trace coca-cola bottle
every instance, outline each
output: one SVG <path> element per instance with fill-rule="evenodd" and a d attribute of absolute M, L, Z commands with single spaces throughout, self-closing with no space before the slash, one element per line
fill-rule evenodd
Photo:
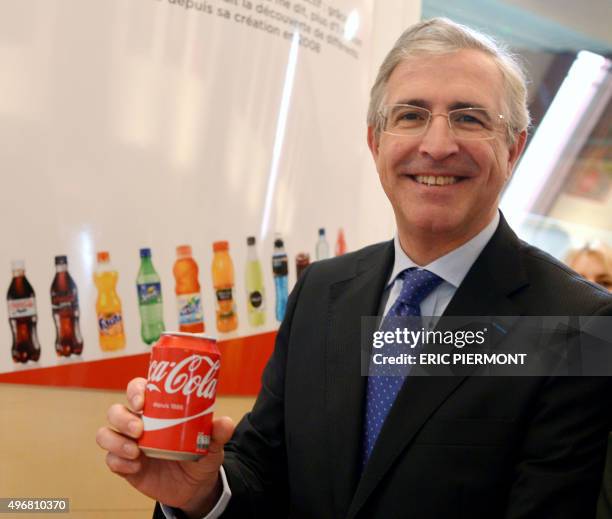
<path fill-rule="evenodd" d="M 83 339 L 80 331 L 79 318 L 80 313 L 79 308 L 77 286 L 68 272 L 67 258 L 65 255 L 55 256 L 56 273 L 50 289 L 53 319 L 56 327 L 56 335 L 55 348 L 58 356 L 81 355 L 83 348 Z"/>
<path fill-rule="evenodd" d="M 38 361 L 40 356 L 40 346 L 37 335 L 36 328 L 37 318 L 35 292 L 25 276 L 24 260 L 12 261 L 13 278 L 7 294 L 8 314 L 13 339 L 12 346 L 12 357 L 14 362 Z"/>

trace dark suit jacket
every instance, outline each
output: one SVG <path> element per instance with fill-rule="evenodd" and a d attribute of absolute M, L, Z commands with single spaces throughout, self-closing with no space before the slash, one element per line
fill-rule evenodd
<path fill-rule="evenodd" d="M 264 372 L 262 388 L 252 411 L 242 419 L 226 451 L 225 468 L 233 496 L 223 517 L 254 518 L 440 519 L 445 518 L 594 518 L 604 461 L 607 435 L 612 426 L 612 384 L 609 378 L 546 377 L 408 377 L 385 423 L 363 475 L 359 463 L 366 378 L 360 375 L 360 317 L 377 314 L 383 289 L 393 264 L 393 243 L 387 241 L 335 259 L 314 263 L 303 275 L 292 294 L 274 352 Z M 586 281 L 548 255 L 519 240 L 503 220 L 450 302 L 444 315 L 612 315 L 612 296 Z"/>

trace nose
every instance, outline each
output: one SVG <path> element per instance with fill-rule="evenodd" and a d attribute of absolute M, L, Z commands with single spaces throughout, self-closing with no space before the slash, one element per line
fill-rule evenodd
<path fill-rule="evenodd" d="M 442 114 L 433 114 L 428 127 L 421 138 L 421 142 L 419 146 L 419 152 L 428 155 L 433 159 L 438 161 L 444 159 L 458 151 L 458 146 L 455 138 L 449 126 L 447 117 Z"/>

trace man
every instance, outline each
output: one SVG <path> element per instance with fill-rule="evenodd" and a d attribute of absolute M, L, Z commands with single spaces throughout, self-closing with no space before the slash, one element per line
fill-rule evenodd
<path fill-rule="evenodd" d="M 396 240 L 312 265 L 302 276 L 292 294 L 255 406 L 235 428 L 227 417 L 215 420 L 211 454 L 197 463 L 171 462 L 142 457 L 134 441 L 142 430 L 142 420 L 118 403 L 109 410 L 110 426 L 99 430 L 97 441 L 107 452 L 107 465 L 141 491 L 166 505 L 155 516 L 219 517 L 366 518 L 572 518 L 593 516 L 601 479 L 607 434 L 612 424 L 608 395 L 612 385 L 607 378 L 447 377 L 361 377 L 360 342 L 361 317 L 375 315 L 612 315 L 612 298 L 542 252 L 518 240 L 498 211 L 499 195 L 523 149 L 529 120 L 524 79 L 513 59 L 484 36 L 444 19 L 435 19 L 414 25 L 401 36 L 381 67 L 372 92 L 368 121 L 368 141 L 382 185 L 396 215 Z M 144 379 L 134 379 L 126 390 L 131 411 L 142 409 Z"/>

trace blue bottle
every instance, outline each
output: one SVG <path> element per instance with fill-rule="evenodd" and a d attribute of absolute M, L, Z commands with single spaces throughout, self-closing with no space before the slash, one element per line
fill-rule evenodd
<path fill-rule="evenodd" d="M 284 249 L 284 245 L 283 241 L 277 233 L 274 243 L 274 250 L 272 258 L 272 267 L 275 285 L 276 301 L 276 305 L 275 312 L 277 321 L 281 322 L 284 317 L 286 309 L 288 294 L 288 263 L 287 256 Z"/>

